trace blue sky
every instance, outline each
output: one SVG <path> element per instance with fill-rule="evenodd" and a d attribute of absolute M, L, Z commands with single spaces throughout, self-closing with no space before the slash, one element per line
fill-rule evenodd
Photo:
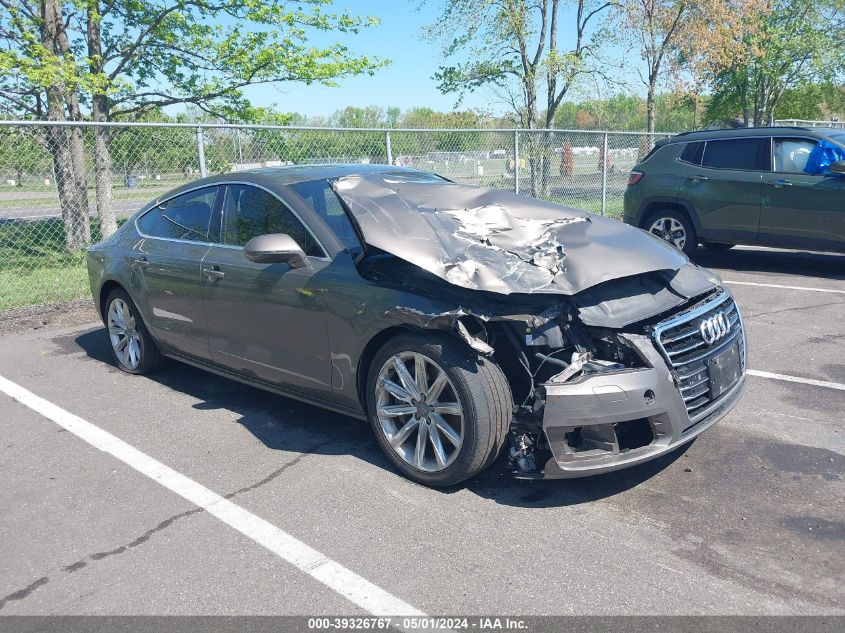
<path fill-rule="evenodd" d="M 341 39 L 356 53 L 391 59 L 391 65 L 379 71 L 372 78 L 367 76 L 351 78 L 332 88 L 316 85 L 289 84 L 277 87 L 260 86 L 249 89 L 247 94 L 253 104 L 263 106 L 275 104 L 280 111 L 296 111 L 310 116 L 327 115 L 346 106 L 397 106 L 404 110 L 416 106 L 425 106 L 444 111 L 451 110 L 457 100 L 456 95 L 443 95 L 437 90 L 436 82 L 432 77 L 442 62 L 439 52 L 431 43 L 421 41 L 421 28 L 436 18 L 440 2 L 430 0 L 419 10 L 419 0 L 368 1 L 360 0 L 335 0 L 335 10 L 349 9 L 353 13 L 361 15 L 374 15 L 382 19 L 379 26 L 363 30 L 356 36 Z M 464 99 L 461 108 L 478 108 L 502 111 L 503 106 L 488 104 L 490 96 L 483 90 Z M 339 40 L 337 34 L 333 33 L 313 40 L 317 45 Z"/>
<path fill-rule="evenodd" d="M 421 7 L 419 0 L 335 0 L 334 7 L 337 12 L 345 8 L 358 15 L 375 15 L 381 19 L 381 24 L 361 31 L 358 35 L 340 39 L 336 33 L 320 34 L 320 38 L 311 40 L 317 45 L 339 40 L 346 43 L 356 53 L 390 59 L 392 63 L 371 77 L 366 76 L 350 78 L 333 88 L 315 85 L 289 84 L 282 86 L 257 86 L 248 90 L 246 94 L 255 105 L 264 106 L 274 104 L 283 112 L 299 112 L 309 115 L 327 115 L 346 106 L 397 106 L 404 110 L 417 106 L 424 106 L 444 111 L 452 109 L 457 99 L 456 95 L 443 95 L 437 88 L 437 82 L 432 78 L 442 60 L 435 46 L 422 40 L 421 29 L 436 18 L 441 4 L 436 0 L 430 0 Z M 478 108 L 502 111 L 502 106 L 488 106 L 489 95 L 483 90 L 464 99 L 461 108 Z"/>
<path fill-rule="evenodd" d="M 327 45 L 339 40 L 347 44 L 352 52 L 390 59 L 392 63 L 371 77 L 365 76 L 350 78 L 333 87 L 290 83 L 283 86 L 257 86 L 245 92 L 255 106 L 275 105 L 281 112 L 297 112 L 310 116 L 325 116 L 347 106 L 395 106 L 405 110 L 419 105 L 442 111 L 452 110 L 457 102 L 457 94 L 440 94 L 433 76 L 443 61 L 438 45 L 422 40 L 422 28 L 435 20 L 445 0 L 341 0 L 335 0 L 332 10 L 339 12 L 346 8 L 356 15 L 374 15 L 381 19 L 381 24 L 348 36 L 336 33 L 317 33 L 310 41 L 315 45 Z M 460 105 L 461 109 L 471 108 L 500 113 L 508 110 L 506 105 L 496 100 L 489 90 L 483 88 L 466 96 Z M 571 5 L 564 5 L 559 18 L 559 44 L 562 48 L 571 44 L 568 40 L 574 29 L 574 11 Z M 603 42 L 617 66 L 624 55 L 617 42 Z"/>

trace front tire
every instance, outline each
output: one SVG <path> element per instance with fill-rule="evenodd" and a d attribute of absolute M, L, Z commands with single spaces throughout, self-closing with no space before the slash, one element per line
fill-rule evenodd
<path fill-rule="evenodd" d="M 655 212 L 649 215 L 643 224 L 643 228 L 652 234 L 662 239 L 690 257 L 697 248 L 698 242 L 694 227 L 688 216 L 684 212 L 668 209 Z"/>
<path fill-rule="evenodd" d="M 370 366 L 367 383 L 367 406 L 370 422 L 380 446 L 393 465 L 407 477 L 426 486 L 439 487 L 455 485 L 480 473 L 498 456 L 506 439 L 512 415 L 512 396 L 506 378 L 497 364 L 446 334 L 434 333 L 425 335 L 408 333 L 390 340 L 379 350 Z"/>
<path fill-rule="evenodd" d="M 105 319 L 112 356 L 119 368 L 127 373 L 141 375 L 151 373 L 162 365 L 162 357 L 143 321 L 137 308 L 126 291 L 121 288 L 115 288 L 109 295 L 106 301 Z"/>

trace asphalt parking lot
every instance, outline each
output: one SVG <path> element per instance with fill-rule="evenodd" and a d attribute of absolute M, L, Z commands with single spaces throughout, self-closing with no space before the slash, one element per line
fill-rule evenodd
<path fill-rule="evenodd" d="M 460 488 L 438 492 L 408 482 L 390 468 L 364 423 L 269 394 L 179 364 L 149 378 L 129 376 L 112 367 L 101 323 L 29 331 L 0 338 L 0 376 L 45 400 L 34 409 L 56 405 L 48 417 L 0 392 L 0 614 L 363 614 L 391 604 L 437 614 L 844 614 L 845 598 L 845 256 L 745 249 L 724 253 L 700 253 L 699 262 L 718 271 L 734 293 L 744 315 L 749 342 L 750 385 L 738 409 L 683 450 L 633 469 L 586 480 L 515 482 L 500 463 Z M 189 500 L 175 488 L 205 498 L 203 505 Z M 340 571 L 326 579 L 327 563 Z"/>

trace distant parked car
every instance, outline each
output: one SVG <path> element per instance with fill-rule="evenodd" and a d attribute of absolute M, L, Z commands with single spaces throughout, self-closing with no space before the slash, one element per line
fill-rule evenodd
<path fill-rule="evenodd" d="M 818 250 L 845 251 L 845 131 L 823 128 L 774 127 L 688 132 L 659 142 L 630 173 L 624 200 L 624 220 L 666 240 L 687 254 L 692 253 L 700 243 L 709 249 L 723 250 L 739 244 Z"/>
<path fill-rule="evenodd" d="M 156 369 L 163 356 L 370 422 L 379 444 L 395 467 L 414 481 L 433 486 L 454 485 L 481 472 L 506 448 L 513 473 L 522 478 L 576 477 L 620 469 L 658 457 L 692 440 L 734 408 L 745 386 L 745 337 L 738 308 L 716 275 L 695 265 L 675 249 L 617 221 L 505 191 L 457 184 L 418 170 L 375 165 L 328 165 L 269 168 L 211 177 L 189 183 L 154 200 L 104 242 L 88 249 L 88 268 L 93 296 L 104 322 L 113 359 L 124 372 L 141 375 Z"/>

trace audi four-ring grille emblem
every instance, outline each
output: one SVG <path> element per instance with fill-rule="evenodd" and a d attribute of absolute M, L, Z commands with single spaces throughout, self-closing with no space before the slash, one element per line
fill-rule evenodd
<path fill-rule="evenodd" d="M 704 340 L 708 345 L 712 345 L 726 336 L 730 332 L 731 324 L 729 320 L 725 316 L 721 311 L 716 314 L 709 317 L 701 321 L 700 328 L 700 332 Z"/>

